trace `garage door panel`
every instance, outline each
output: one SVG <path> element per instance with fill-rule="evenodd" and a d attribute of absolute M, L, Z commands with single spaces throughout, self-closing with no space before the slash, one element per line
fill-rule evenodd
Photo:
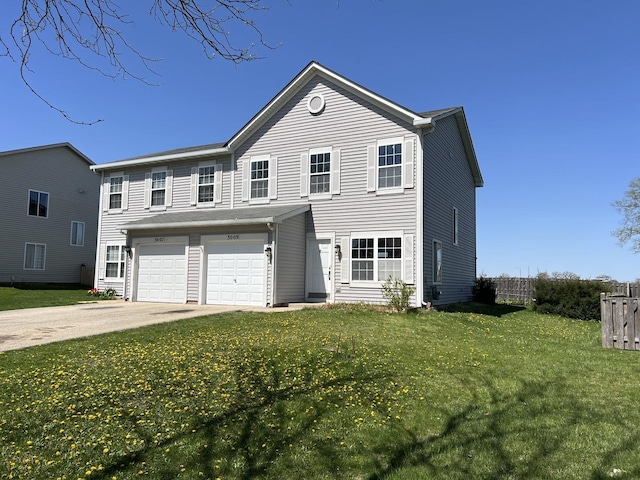
<path fill-rule="evenodd" d="M 184 245 L 144 245 L 140 247 L 138 259 L 138 268 L 137 301 L 145 301 L 175 303 L 184 303 L 186 296 L 186 258 Z"/>
<path fill-rule="evenodd" d="M 207 248 L 207 284 L 206 303 L 216 303 L 238 305 L 262 305 L 264 294 L 264 243 L 222 243 L 211 245 Z"/>

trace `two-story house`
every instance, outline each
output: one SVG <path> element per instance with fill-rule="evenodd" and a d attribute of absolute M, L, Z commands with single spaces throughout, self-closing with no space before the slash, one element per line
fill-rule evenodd
<path fill-rule="evenodd" d="M 469 300 L 476 275 L 476 242 L 475 191 L 483 182 L 462 107 L 416 113 L 381 96 L 313 61 L 231 138 L 226 142 L 148 155 L 91 167 L 103 175 L 99 228 L 96 287 L 112 287 L 123 297 L 134 301 L 271 306 L 302 301 L 351 302 L 383 302 L 381 284 L 389 277 L 399 278 L 417 289 L 411 302 L 418 307 L 423 302 L 446 303 Z"/>
<path fill-rule="evenodd" d="M 96 254 L 100 177 L 89 169 L 95 163 L 67 142 L 9 151 L 0 152 L 0 190 L 5 200 L 0 213 L 0 283 L 81 283 L 83 270 L 93 271 Z M 93 281 L 90 274 L 88 284 Z"/>

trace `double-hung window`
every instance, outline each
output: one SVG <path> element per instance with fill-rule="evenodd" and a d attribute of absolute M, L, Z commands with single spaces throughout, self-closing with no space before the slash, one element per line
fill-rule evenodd
<path fill-rule="evenodd" d="M 108 279 L 120 279 L 124 278 L 125 268 L 125 256 L 126 254 L 124 245 L 106 245 L 105 266 L 105 277 Z"/>
<path fill-rule="evenodd" d="M 329 198 L 335 194 L 340 194 L 340 164 L 341 150 L 336 148 L 326 147 L 306 150 L 301 154 L 300 167 L 301 176 L 300 179 L 300 193 L 301 197 Z"/>
<path fill-rule="evenodd" d="M 250 198 L 253 199 L 269 198 L 269 159 L 266 158 L 262 159 L 251 160 L 250 169 Z"/>
<path fill-rule="evenodd" d="M 271 200 L 277 198 L 277 157 L 268 154 L 264 155 L 252 156 L 242 161 L 242 200 L 254 203 L 267 203 Z"/>
<path fill-rule="evenodd" d="M 103 188 L 103 211 L 111 213 L 121 213 L 123 211 L 128 209 L 128 194 L 129 176 L 124 174 L 124 172 L 112 172 L 106 179 Z"/>
<path fill-rule="evenodd" d="M 32 216 L 48 218 L 49 202 L 49 194 L 45 192 L 42 192 L 34 190 L 29 190 L 28 215 Z"/>
<path fill-rule="evenodd" d="M 411 236 L 405 236 L 398 232 L 390 232 L 377 234 L 354 234 L 351 238 L 351 280 L 355 282 L 384 282 L 390 277 L 407 281 L 412 283 L 412 274 L 404 269 L 412 266 L 411 249 L 404 248 L 412 244 Z M 408 245 L 403 244 L 408 241 Z M 410 255 L 406 259 L 405 255 Z"/>
<path fill-rule="evenodd" d="M 198 182 L 197 203 L 214 203 L 215 171 L 215 165 L 206 165 L 198 167 Z"/>
<path fill-rule="evenodd" d="M 190 203 L 199 207 L 211 207 L 222 201 L 222 163 L 218 163 L 213 161 L 206 161 L 191 169 L 191 192 Z"/>
<path fill-rule="evenodd" d="M 45 270 L 46 244 L 28 243 L 25 244 L 24 259 L 24 264 L 23 268 L 26 270 Z"/>
<path fill-rule="evenodd" d="M 163 207 L 171 206 L 172 202 L 172 185 L 173 175 L 172 171 L 162 167 L 154 169 L 145 175 L 145 185 L 144 208 L 159 209 Z"/>
<path fill-rule="evenodd" d="M 71 223 L 71 233 L 70 244 L 73 246 L 84 246 L 84 242 L 85 222 L 73 221 Z"/>
<path fill-rule="evenodd" d="M 310 169 L 309 171 L 310 187 L 309 191 L 310 195 L 321 194 L 327 194 L 331 192 L 331 155 L 330 151 L 313 153 L 310 154 Z"/>
<path fill-rule="evenodd" d="M 109 210 L 115 210 L 122 209 L 123 192 L 123 188 L 124 176 L 111 176 L 109 186 Z"/>
<path fill-rule="evenodd" d="M 367 162 L 367 191 L 381 193 L 399 193 L 408 188 L 413 188 L 415 147 L 415 137 L 397 137 L 380 140 L 368 147 Z"/>

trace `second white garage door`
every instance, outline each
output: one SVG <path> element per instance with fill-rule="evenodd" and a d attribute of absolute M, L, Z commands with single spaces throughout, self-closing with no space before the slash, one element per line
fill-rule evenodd
<path fill-rule="evenodd" d="M 137 301 L 184 303 L 186 299 L 186 258 L 184 245 L 143 245 L 139 247 L 138 264 Z"/>
<path fill-rule="evenodd" d="M 265 256 L 263 243 L 233 243 L 214 243 L 207 247 L 207 267 L 206 304 L 245 305 L 252 305 L 259 306 L 264 305 L 265 291 Z"/>

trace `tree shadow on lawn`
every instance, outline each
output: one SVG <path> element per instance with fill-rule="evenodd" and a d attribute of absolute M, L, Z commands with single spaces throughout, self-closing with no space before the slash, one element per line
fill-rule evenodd
<path fill-rule="evenodd" d="M 437 306 L 437 310 L 452 313 L 473 313 L 492 316 L 499 317 L 524 310 L 526 310 L 526 306 L 499 303 L 491 305 L 474 302 L 466 302 L 464 303 L 458 303 L 449 305 Z"/>
<path fill-rule="evenodd" d="M 521 381 L 517 390 L 506 393 L 488 381 L 480 384 L 469 402 L 449 415 L 439 435 L 429 436 L 398 419 L 384 426 L 351 451 L 340 445 L 341 438 L 324 438 L 312 432 L 331 419 L 334 412 L 327 405 L 342 401 L 337 394 L 327 394 L 321 403 L 314 394 L 355 382 L 374 385 L 395 380 L 389 371 L 375 375 L 347 374 L 316 385 L 309 378 L 294 386 L 287 382 L 282 368 L 272 364 L 265 367 L 256 361 L 238 368 L 236 383 L 239 387 L 223 413 L 191 423 L 178 435 L 158 441 L 138 423 L 139 417 L 130 416 L 131 429 L 145 440 L 145 445 L 133 454 L 125 455 L 100 472 L 95 472 L 92 478 L 110 478 L 134 473 L 146 462 L 160 468 L 157 458 L 166 448 L 180 442 L 193 444 L 193 454 L 178 461 L 167 461 L 163 471 L 154 473 L 153 478 L 174 479 L 182 467 L 191 472 L 202 472 L 204 478 L 275 478 L 286 467 L 290 467 L 290 478 L 313 478 L 321 467 L 324 477 L 342 478 L 359 472 L 359 478 L 372 480 L 394 477 L 447 479 L 576 478 L 602 479 L 611 477 L 621 453 L 630 459 L 637 457 L 639 436 L 620 420 L 615 428 L 622 432 L 615 447 L 603 452 L 589 467 L 583 464 L 593 457 L 575 459 L 580 452 L 583 432 L 598 435 L 592 424 L 611 423 L 611 418 L 570 393 L 570 389 L 558 381 Z M 639 478 L 640 466 L 624 467 L 618 478 Z M 448 405 L 435 405 L 432 414 L 437 415 Z"/>

